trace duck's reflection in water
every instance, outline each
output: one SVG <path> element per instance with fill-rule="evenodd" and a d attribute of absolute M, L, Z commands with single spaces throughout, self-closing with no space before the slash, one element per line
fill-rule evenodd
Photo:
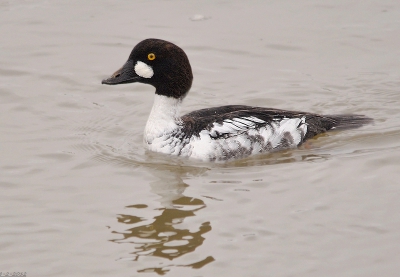
<path fill-rule="evenodd" d="M 122 238 L 111 240 L 117 243 L 132 243 L 135 250 L 131 253 L 134 257 L 129 260 L 139 261 L 141 257 L 148 256 L 163 258 L 171 261 L 188 253 L 193 252 L 201 245 L 205 239 L 202 235 L 212 230 L 209 222 L 198 223 L 198 226 L 193 226 L 194 223 L 190 222 L 190 227 L 184 223 L 185 219 L 196 216 L 196 212 L 206 207 L 204 202 L 200 199 L 184 196 L 183 193 L 187 186 L 183 181 L 174 174 L 175 178 L 164 178 L 151 184 L 152 192 L 161 196 L 160 201 L 162 207 L 155 210 L 158 215 L 149 217 L 139 215 L 144 214 L 154 214 L 154 209 L 150 212 L 147 204 L 134 204 L 127 206 L 132 214 L 122 214 L 117 217 L 117 221 L 131 227 L 122 232 L 112 232 L 123 236 Z M 168 267 L 175 266 L 180 266 L 196 268 L 200 268 L 209 263 L 215 261 L 211 255 L 191 263 L 187 264 L 166 264 L 160 267 L 160 260 L 157 267 L 151 267 L 139 270 L 138 272 L 155 272 L 162 275 L 169 271 Z M 171 171 L 166 174 L 170 177 Z"/>

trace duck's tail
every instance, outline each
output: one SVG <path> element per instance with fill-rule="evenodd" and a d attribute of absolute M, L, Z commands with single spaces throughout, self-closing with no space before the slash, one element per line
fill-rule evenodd
<path fill-rule="evenodd" d="M 339 130 L 357 128 L 367 124 L 371 124 L 375 121 L 371 118 L 363 115 L 343 114 L 345 115 L 331 115 L 325 116 L 333 120 L 334 124 L 330 130 Z"/>

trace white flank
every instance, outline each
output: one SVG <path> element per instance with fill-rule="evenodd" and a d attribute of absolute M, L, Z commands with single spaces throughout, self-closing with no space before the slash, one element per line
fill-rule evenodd
<path fill-rule="evenodd" d="M 139 61 L 138 60 L 134 68 L 136 74 L 141 77 L 146 78 L 150 78 L 154 75 L 154 71 L 153 71 L 152 67 L 143 62 Z"/>
<path fill-rule="evenodd" d="M 304 136 L 307 131 L 307 124 L 299 124 L 301 123 L 305 123 L 305 117 L 300 118 L 293 118 L 289 119 L 287 117 L 279 122 L 272 123 L 272 127 L 275 131 L 271 134 L 269 131 L 268 134 L 269 138 L 268 139 L 271 144 L 272 148 L 279 148 L 281 141 L 285 134 L 285 133 L 289 133 L 293 139 L 293 143 L 290 147 L 295 147 L 299 145 L 303 139 L 302 135 Z M 265 135 L 262 136 L 266 137 Z"/>
<path fill-rule="evenodd" d="M 287 147 L 295 147 L 299 145 L 307 131 L 307 124 L 305 124 L 305 117 L 301 118 L 294 118 L 290 119 L 286 118 L 280 121 L 271 122 L 271 125 L 267 125 L 258 129 L 255 128 L 257 123 L 264 123 L 264 121 L 251 115 L 250 117 L 236 118 L 230 120 L 226 120 L 221 124 L 216 123 L 210 131 L 204 130 L 200 133 L 200 137 L 191 140 L 191 144 L 190 157 L 203 160 L 223 160 L 261 153 L 266 151 L 264 148 L 269 144 L 271 148 L 270 151 L 274 149 L 280 149 L 281 145 L 282 139 L 286 137 L 287 132 L 293 139 Z M 228 136 L 216 140 L 210 137 L 225 134 Z M 255 137 L 260 135 L 264 140 L 254 141 L 251 137 Z"/>

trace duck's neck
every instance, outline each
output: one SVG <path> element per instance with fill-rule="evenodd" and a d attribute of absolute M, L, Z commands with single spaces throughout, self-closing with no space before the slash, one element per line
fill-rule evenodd
<path fill-rule="evenodd" d="M 180 109 L 182 100 L 171 97 L 155 94 L 154 103 L 151 111 L 145 128 L 144 137 L 145 142 L 150 143 L 155 139 L 160 137 L 166 134 L 170 133 L 177 128 L 180 121 Z"/>

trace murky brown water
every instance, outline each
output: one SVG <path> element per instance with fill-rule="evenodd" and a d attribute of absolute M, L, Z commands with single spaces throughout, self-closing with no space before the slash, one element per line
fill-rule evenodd
<path fill-rule="evenodd" d="M 0 202 L 0 272 L 27 272 L 27 276 L 186 276 L 397 276 L 400 269 L 400 180 L 400 2 L 396 1 L 227 1 L 199 2 L 185 1 L 1 1 L 0 6 Z M 101 80 L 123 64 L 135 44 L 148 36 L 169 40 L 185 49 L 192 63 L 195 79 L 183 111 L 226 104 L 246 104 L 323 113 L 354 113 L 365 114 L 375 119 L 375 124 L 364 128 L 323 135 L 311 141 L 312 146 L 219 165 L 191 162 L 146 152 L 142 148 L 142 132 L 153 101 L 153 88 L 140 84 L 112 87 L 100 86 Z"/>

